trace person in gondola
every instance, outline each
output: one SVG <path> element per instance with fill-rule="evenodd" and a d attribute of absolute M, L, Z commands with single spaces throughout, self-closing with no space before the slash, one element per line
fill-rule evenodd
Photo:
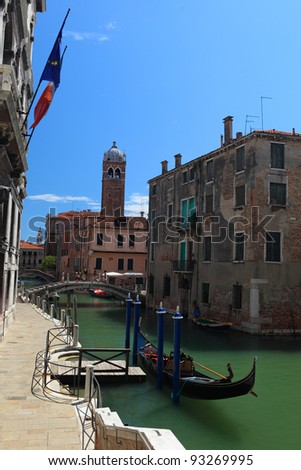
<path fill-rule="evenodd" d="M 196 322 L 200 319 L 201 315 L 201 312 L 199 307 L 198 304 L 195 304 L 195 309 L 193 313 L 193 318 L 191 319 L 195 322 Z"/>

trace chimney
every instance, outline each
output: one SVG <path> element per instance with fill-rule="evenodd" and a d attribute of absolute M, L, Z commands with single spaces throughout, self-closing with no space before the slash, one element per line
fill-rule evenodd
<path fill-rule="evenodd" d="M 179 168 L 181 165 L 181 161 L 182 155 L 180 154 L 178 154 L 174 156 L 175 160 L 175 168 Z"/>
<path fill-rule="evenodd" d="M 224 124 L 224 141 L 225 145 L 228 145 L 232 140 L 232 126 L 233 118 L 232 116 L 228 116 L 223 120 Z"/>
<path fill-rule="evenodd" d="M 168 172 L 168 162 L 169 161 L 165 160 L 161 162 L 162 168 L 162 174 L 164 174 Z"/>
<path fill-rule="evenodd" d="M 241 132 L 236 132 L 236 139 L 240 139 L 243 135 L 243 133 Z"/>

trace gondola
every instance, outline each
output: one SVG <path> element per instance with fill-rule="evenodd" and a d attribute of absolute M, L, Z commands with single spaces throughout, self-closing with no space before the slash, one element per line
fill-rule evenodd
<path fill-rule="evenodd" d="M 233 374 L 230 364 L 227 365 L 228 369 L 228 376 L 224 376 L 204 366 L 195 363 L 191 357 L 181 352 L 180 365 L 180 381 L 179 394 L 192 399 L 213 400 L 237 397 L 251 393 L 256 396 L 256 393 L 252 391 L 255 382 L 256 358 L 254 358 L 253 365 L 249 373 L 244 378 L 232 382 Z M 139 347 L 138 349 L 141 365 L 155 377 L 157 373 L 158 351 L 156 347 L 147 340 L 141 332 L 139 334 Z M 173 352 L 169 356 L 163 355 L 163 369 L 162 380 L 163 384 L 169 388 L 173 389 Z M 195 366 L 201 367 L 205 370 L 217 375 L 216 379 L 197 370 Z"/>
<path fill-rule="evenodd" d="M 201 319 L 194 319 L 193 321 L 200 327 L 208 329 L 212 331 L 226 331 L 230 329 L 233 325 L 233 323 L 231 322 L 221 322 L 209 319 L 199 318 Z"/>

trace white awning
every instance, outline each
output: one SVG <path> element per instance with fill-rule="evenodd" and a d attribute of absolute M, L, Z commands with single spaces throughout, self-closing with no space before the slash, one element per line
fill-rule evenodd
<path fill-rule="evenodd" d="M 135 272 L 127 272 L 122 275 L 126 276 L 143 276 L 143 273 Z"/>

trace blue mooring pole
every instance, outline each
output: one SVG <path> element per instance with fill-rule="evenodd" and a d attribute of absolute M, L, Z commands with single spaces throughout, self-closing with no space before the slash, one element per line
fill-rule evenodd
<path fill-rule="evenodd" d="M 157 319 L 157 335 L 158 339 L 157 360 L 157 387 L 158 389 L 162 389 L 163 377 L 163 363 L 164 341 L 164 315 L 166 314 L 166 310 L 162 307 L 162 302 L 160 303 L 160 307 L 156 312 L 158 316 Z"/>
<path fill-rule="evenodd" d="M 174 405 L 179 403 L 180 383 L 180 359 L 181 349 L 180 345 L 181 341 L 181 324 L 179 320 L 184 319 L 179 310 L 178 306 L 176 312 L 172 317 L 174 321 L 174 354 L 173 377 L 173 391 L 172 396 Z"/>
<path fill-rule="evenodd" d="M 138 339 L 139 329 L 140 313 L 140 309 L 141 303 L 139 299 L 139 295 L 137 295 L 137 298 L 135 302 L 134 300 L 134 322 L 133 351 L 133 356 L 132 363 L 135 367 L 138 363 Z"/>
<path fill-rule="evenodd" d="M 125 348 L 130 348 L 130 336 L 131 320 L 132 300 L 132 299 L 129 292 L 127 299 L 126 297 L 126 329 L 125 344 Z"/>

